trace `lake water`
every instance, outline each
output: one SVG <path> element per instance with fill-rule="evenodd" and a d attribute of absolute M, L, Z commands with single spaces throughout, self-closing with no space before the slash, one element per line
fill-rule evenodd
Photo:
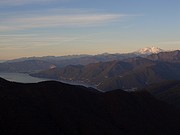
<path fill-rule="evenodd" d="M 32 77 L 30 75 L 22 73 L 1 73 L 0 71 L 0 77 L 5 79 L 9 81 L 17 82 L 26 83 L 35 83 L 48 80 L 49 79 L 44 79 L 40 78 Z"/>
<path fill-rule="evenodd" d="M 26 83 L 35 83 L 49 80 L 53 80 L 54 79 L 49 79 L 41 78 L 33 77 L 28 74 L 22 73 L 8 73 L 0 72 L 0 77 L 5 79 L 9 81 L 17 82 Z M 71 84 L 74 85 L 82 85 L 88 87 L 94 87 L 91 85 L 86 85 L 82 83 L 73 82 L 61 81 L 60 82 Z M 60 80 L 56 80 L 54 81 L 58 81 Z"/>
<path fill-rule="evenodd" d="M 8 73 L 0 72 L 0 77 L 5 79 L 9 81 L 24 83 L 35 83 L 44 81 L 53 80 L 51 79 L 39 78 L 33 77 L 27 74 L 23 73 Z M 95 86 L 81 83 L 75 82 L 59 81 L 61 82 L 73 85 L 82 85 L 82 86 L 95 88 L 97 89 Z M 60 80 L 56 80 L 54 81 L 58 81 Z"/>

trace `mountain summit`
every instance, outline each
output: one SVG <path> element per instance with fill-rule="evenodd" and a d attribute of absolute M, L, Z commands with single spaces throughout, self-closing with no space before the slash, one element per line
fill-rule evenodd
<path fill-rule="evenodd" d="M 155 54 L 161 52 L 165 51 L 164 50 L 153 46 L 154 47 L 149 47 L 143 48 L 137 51 L 138 54 L 147 54 L 147 55 L 151 54 Z"/>

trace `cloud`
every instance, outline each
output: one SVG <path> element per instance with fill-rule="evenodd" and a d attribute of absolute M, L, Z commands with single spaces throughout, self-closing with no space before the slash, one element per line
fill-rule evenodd
<path fill-rule="evenodd" d="M 70 14 L 72 13 L 62 14 L 58 13 L 54 12 L 56 13 L 47 14 L 43 14 L 35 15 L 37 14 L 29 15 L 24 15 L 10 16 L 5 18 L 1 18 L 0 27 L 0 31 L 2 32 L 20 30 L 24 30 L 37 28 L 41 28 L 64 27 L 80 27 L 97 26 L 111 22 L 117 21 L 128 15 L 115 14 L 111 14 L 101 13 L 102 14 L 94 13 L 76 13 Z"/>
<path fill-rule="evenodd" d="M 25 30 L 36 29 L 41 28 L 39 29 L 56 28 L 63 28 L 70 27 L 68 28 L 81 27 L 102 26 L 102 25 L 109 24 L 113 22 L 118 22 L 127 18 L 131 18 L 136 17 L 141 15 L 131 14 L 111 13 L 104 12 L 101 10 L 86 9 L 80 8 L 48 8 L 46 9 L 37 9 L 32 11 L 26 10 L 23 12 L 18 10 L 14 12 L 10 11 L 3 13 L 2 11 L 0 14 L 0 32 L 9 32 L 21 30 Z M 15 0 L 16 1 L 20 3 L 23 1 L 27 3 L 30 2 L 30 1 L 30 0 Z M 50 0 L 31 0 L 31 1 L 32 3 L 33 2 L 38 1 L 36 2 L 45 1 L 52 1 Z M 11 2 L 14 0 L 12 0 L 7 0 L 9 4 Z M 71 0 L 59 0 L 62 1 L 73 1 Z M 0 6 L 2 2 L 1 0 L 0 0 Z M 5 0 L 2 1 L 6 2 Z"/>
<path fill-rule="evenodd" d="M 57 36 L 51 35 L 40 35 L 42 36 L 30 34 L 25 34 L 27 35 L 0 35 L 0 46 L 1 50 L 3 47 L 4 49 L 8 47 L 8 48 L 13 46 L 17 46 L 18 48 L 22 47 L 23 48 L 25 47 L 44 46 L 51 44 L 51 45 L 63 43 L 61 42 L 68 42 L 78 39 L 78 37 L 70 36 L 61 36 L 55 35 Z M 26 46 L 29 45 L 31 46 Z"/>
<path fill-rule="evenodd" d="M 0 5 L 3 6 L 16 6 L 21 5 L 30 4 L 37 3 L 35 4 L 40 3 L 40 4 L 47 3 L 57 1 L 59 1 L 57 0 L 0 0 Z M 66 1 L 68 0 L 58 0 L 60 1 Z"/>

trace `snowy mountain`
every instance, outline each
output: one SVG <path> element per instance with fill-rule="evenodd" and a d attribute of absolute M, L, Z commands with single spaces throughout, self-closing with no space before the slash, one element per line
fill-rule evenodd
<path fill-rule="evenodd" d="M 156 47 L 145 47 L 147 48 L 143 48 L 139 50 L 136 52 L 135 53 L 144 55 L 155 54 L 160 52 L 164 52 L 164 50 Z"/>

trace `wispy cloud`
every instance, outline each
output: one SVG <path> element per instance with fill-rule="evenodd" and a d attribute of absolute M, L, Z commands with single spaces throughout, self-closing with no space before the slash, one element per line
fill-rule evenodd
<path fill-rule="evenodd" d="M 107 26 L 111 24 L 119 22 L 127 18 L 134 16 L 134 15 L 115 13 L 108 13 L 101 11 L 89 9 L 51 9 L 47 9 L 30 11 L 27 10 L 24 12 L 17 11 L 15 12 L 10 11 L 5 13 L 1 12 L 0 15 L 0 56 L 5 56 L 11 53 L 15 55 L 21 56 L 34 55 L 54 54 L 56 52 L 57 56 L 59 53 L 64 54 L 64 47 L 66 50 L 66 54 L 67 52 L 71 53 L 78 52 L 80 49 L 78 48 L 74 50 L 69 48 L 69 46 L 82 44 L 92 42 L 92 39 L 97 35 L 91 35 L 95 33 L 94 32 L 88 35 L 88 33 L 83 35 L 77 32 L 77 33 L 73 31 L 69 33 L 63 28 L 82 28 L 88 30 L 92 27 L 100 27 Z M 45 33 L 42 33 L 44 30 L 49 32 Z M 84 51 L 87 48 L 84 46 Z M 82 49 L 83 47 L 79 47 Z M 104 32 L 101 33 L 104 34 Z"/>
<path fill-rule="evenodd" d="M 37 28 L 41 28 L 60 27 L 80 27 L 95 26 L 104 24 L 115 21 L 118 21 L 127 16 L 129 15 L 119 14 L 99 13 L 90 13 L 84 12 L 86 13 L 80 13 L 79 11 L 76 13 L 67 13 L 63 12 L 63 14 L 62 14 L 58 11 L 53 11 L 55 12 L 44 14 L 39 14 L 39 15 L 34 13 L 29 15 L 30 14 L 25 14 L 13 16 L 10 16 L 3 18 L 0 19 L 1 20 L 0 25 L 0 31 L 2 32 L 18 30 L 23 30 Z"/>
<path fill-rule="evenodd" d="M 1 59 L 9 59 L 14 57 L 31 56 L 53 55 L 59 55 L 59 53 L 62 53 L 63 55 L 64 50 L 60 48 L 63 46 L 68 48 L 67 44 L 74 41 L 78 40 L 81 37 L 75 36 L 71 36 L 53 35 L 49 35 L 43 34 L 45 35 L 33 34 L 6 34 L 2 35 L 1 33 L 0 38 L 0 53 Z"/>
<path fill-rule="evenodd" d="M 40 3 L 40 4 L 47 3 L 57 1 L 68 1 L 66 0 L 0 0 L 0 5 L 3 6 L 16 6 L 21 5 L 30 4 L 37 3 L 35 4 Z"/>
<path fill-rule="evenodd" d="M 15 47 L 19 49 L 31 48 L 38 47 L 45 47 L 46 45 L 50 47 L 51 45 L 55 45 L 59 44 L 59 45 L 64 42 L 70 42 L 74 40 L 78 39 L 78 37 L 68 36 L 61 36 L 55 35 L 57 36 L 51 35 L 53 36 L 48 35 L 44 35 L 42 36 L 30 34 L 25 34 L 27 35 L 0 35 L 0 46 L 1 50 L 4 49 L 14 48 Z"/>

